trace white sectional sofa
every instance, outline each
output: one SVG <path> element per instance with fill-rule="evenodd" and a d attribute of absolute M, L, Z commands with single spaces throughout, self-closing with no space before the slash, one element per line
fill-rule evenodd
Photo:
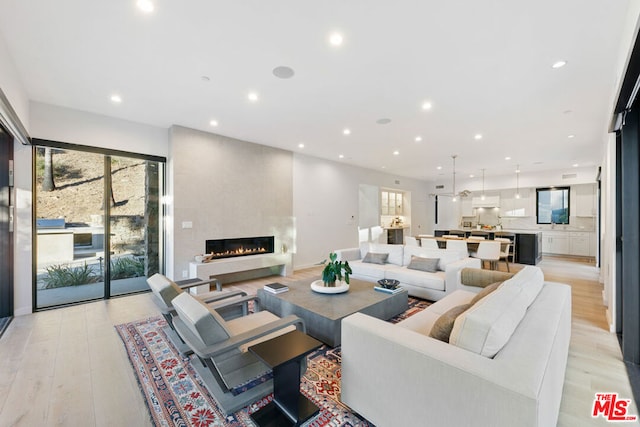
<path fill-rule="evenodd" d="M 456 290 L 460 284 L 460 270 L 465 267 L 480 268 L 482 263 L 479 259 L 469 258 L 466 253 L 451 250 L 423 248 L 414 246 L 368 243 L 362 243 L 359 248 L 340 249 L 335 251 L 340 261 L 348 261 L 353 271 L 351 277 L 372 282 L 376 282 L 381 279 L 394 279 L 399 281 L 401 286 L 406 289 L 410 295 L 435 301 L 440 299 Z M 406 268 L 412 260 L 412 256 L 434 259 L 439 259 L 437 271 L 430 272 Z M 362 261 L 367 253 L 382 254 L 388 254 L 387 262 L 383 264 L 368 263 Z"/>
<path fill-rule="evenodd" d="M 432 425 L 436 426 L 547 427 L 556 425 L 561 401 L 571 330 L 571 288 L 567 285 L 545 282 L 540 268 L 531 266 L 525 268 L 474 304 L 454 321 L 449 343 L 429 337 L 430 330 L 438 318 L 452 307 L 468 303 L 477 293 L 458 290 L 411 317 L 395 325 L 360 313 L 345 318 L 342 323 L 342 401 L 377 426 Z"/>

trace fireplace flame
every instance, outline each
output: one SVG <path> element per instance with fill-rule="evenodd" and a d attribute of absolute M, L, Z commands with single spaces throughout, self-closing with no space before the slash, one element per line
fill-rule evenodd
<path fill-rule="evenodd" d="M 229 250 L 221 252 L 211 252 L 209 255 L 213 258 L 234 256 L 235 255 L 247 255 L 263 253 L 267 252 L 267 249 L 263 247 L 253 248 L 246 248 L 242 246 L 233 250 Z"/>

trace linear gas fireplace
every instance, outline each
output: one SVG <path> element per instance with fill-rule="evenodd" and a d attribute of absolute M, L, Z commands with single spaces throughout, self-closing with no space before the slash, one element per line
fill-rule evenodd
<path fill-rule="evenodd" d="M 213 255 L 212 259 L 228 258 L 261 254 L 274 253 L 274 236 L 267 236 L 263 237 L 258 237 L 236 238 L 224 239 L 206 240 L 205 254 Z"/>

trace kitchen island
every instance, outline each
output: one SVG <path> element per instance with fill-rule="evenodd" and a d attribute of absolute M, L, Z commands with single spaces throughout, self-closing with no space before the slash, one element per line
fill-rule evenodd
<path fill-rule="evenodd" d="M 488 233 L 487 239 L 492 240 L 496 237 L 505 237 L 510 238 L 513 242 L 513 250 L 511 251 L 510 262 L 522 264 L 535 265 L 541 261 L 542 255 L 542 232 L 533 230 L 531 231 L 489 230 L 479 230 L 468 228 L 460 230 L 465 232 L 465 237 L 469 237 L 473 231 L 483 231 Z M 434 230 L 434 236 L 439 237 L 449 234 L 449 230 Z"/>

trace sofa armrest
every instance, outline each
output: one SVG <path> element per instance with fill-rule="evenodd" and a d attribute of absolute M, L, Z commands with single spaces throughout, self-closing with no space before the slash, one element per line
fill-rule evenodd
<path fill-rule="evenodd" d="M 450 293 L 460 288 L 461 282 L 461 271 L 465 268 L 481 268 L 481 260 L 479 259 L 469 257 L 448 264 L 445 268 L 445 292 Z"/>
<path fill-rule="evenodd" d="M 512 425 L 535 425 L 536 413 L 535 389 L 517 386 L 517 382 L 504 373 L 504 364 L 418 333 L 357 312 L 342 321 L 342 382 L 341 401 L 376 425 L 423 425 L 426 419 L 431 425 L 444 426 L 483 425 L 503 426 Z M 381 390 L 393 390 L 382 394 Z"/>
<path fill-rule="evenodd" d="M 357 260 L 361 258 L 360 249 L 361 248 L 346 248 L 348 249 L 344 249 L 334 250 L 337 255 L 337 260 L 340 261 L 352 261 Z"/>
<path fill-rule="evenodd" d="M 507 280 L 514 276 L 514 273 L 509 273 L 492 270 L 488 270 L 477 268 L 467 268 L 469 267 L 461 269 L 461 284 L 468 286 L 473 286 L 483 288 L 493 283 Z"/>

